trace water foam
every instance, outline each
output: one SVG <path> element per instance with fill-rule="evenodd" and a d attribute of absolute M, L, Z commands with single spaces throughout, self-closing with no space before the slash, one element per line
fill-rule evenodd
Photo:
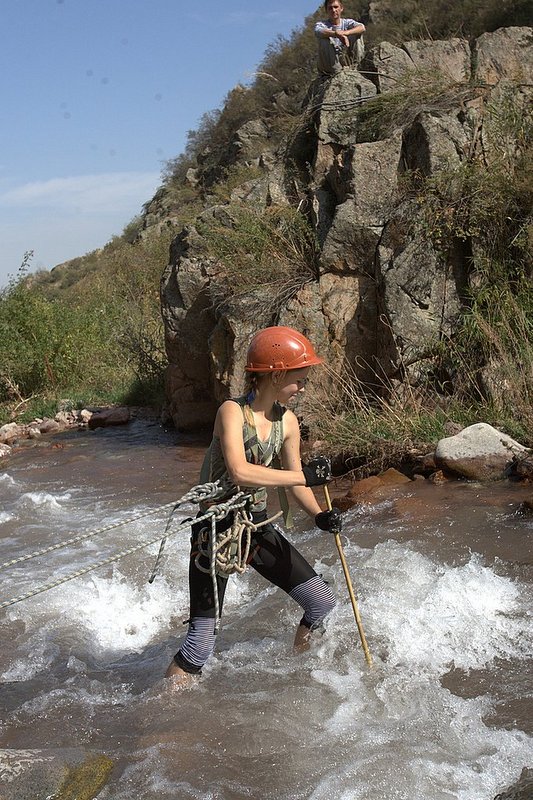
<path fill-rule="evenodd" d="M 530 759 L 532 738 L 518 730 L 489 729 L 484 721 L 493 704 L 489 695 L 466 699 L 453 695 L 439 680 L 452 663 L 465 669 L 485 666 L 498 657 L 526 657 L 531 639 L 531 622 L 527 616 L 527 601 L 518 585 L 483 565 L 478 555 L 459 567 L 436 563 L 407 546 L 389 540 L 375 547 L 371 555 L 352 546 L 351 561 L 356 553 L 363 561 L 357 575 L 364 592 L 363 618 L 375 660 L 373 670 L 365 668 L 361 650 L 353 647 L 346 632 L 351 622 L 346 604 L 335 612 L 337 616 L 320 648 L 334 660 L 333 667 L 319 666 L 312 670 L 313 682 L 336 693 L 337 698 L 318 735 L 320 741 L 338 756 L 335 769 L 327 769 L 308 799 L 325 800 L 334 797 L 346 800 L 430 798 L 434 800 L 486 800 L 502 790 Z"/>
<path fill-rule="evenodd" d="M 75 638 L 95 657 L 115 657 L 120 654 L 142 651 L 163 630 L 167 629 L 176 610 L 186 603 L 185 588 L 182 584 L 178 589 L 162 579 L 152 584 L 145 583 L 138 587 L 131 583 L 119 569 L 115 568 L 110 577 L 93 576 L 89 578 L 74 580 L 25 605 L 23 609 L 11 612 L 30 624 L 40 617 L 40 626 L 61 620 L 61 628 L 76 632 Z"/>
<path fill-rule="evenodd" d="M 62 504 L 70 500 L 72 496 L 71 492 L 65 492 L 61 494 L 54 494 L 44 491 L 34 491 L 21 494 L 15 506 L 28 507 L 28 506 L 37 507 L 43 507 L 51 511 L 62 511 Z"/>
<path fill-rule="evenodd" d="M 20 682 L 30 680 L 40 673 L 46 671 L 52 666 L 59 653 L 59 647 L 53 642 L 48 640 L 48 631 L 45 629 L 41 629 L 32 636 L 29 651 L 24 657 L 18 658 L 10 664 L 8 668 L 2 673 L 0 679 L 6 682 Z"/>
<path fill-rule="evenodd" d="M 293 658 L 289 650 L 298 613 L 280 592 L 263 583 L 253 572 L 229 582 L 219 648 L 204 671 L 205 681 L 193 692 L 176 695 L 173 705 L 167 692 L 142 700 L 121 683 L 125 671 L 109 671 L 103 682 L 88 680 L 94 669 L 85 655 L 108 662 L 125 654 L 162 650 L 187 612 L 187 550 L 184 542 L 169 543 L 167 565 L 151 587 L 146 582 L 155 552 L 122 561 L 119 568 L 71 582 L 12 609 L 7 619 L 25 623 L 6 671 L 9 680 L 26 680 L 64 660 L 70 675 L 58 687 L 33 697 L 14 718 L 21 731 L 34 728 L 38 737 L 48 730 L 80 731 L 80 737 L 98 734 L 102 741 L 123 743 L 120 749 L 132 762 L 114 785 L 102 791 L 102 798 L 223 798 L 233 762 L 243 766 L 242 779 L 250 784 L 239 793 L 279 799 L 281 784 L 297 800 L 383 800 L 487 800 L 510 784 L 530 758 L 531 742 L 522 732 L 487 728 L 483 721 L 491 707 L 491 697 L 456 698 L 438 680 L 453 663 L 466 669 L 489 664 L 498 656 L 524 658 L 530 634 L 521 587 L 495 573 L 476 557 L 457 567 L 439 563 L 403 544 L 388 540 L 371 551 L 347 542 L 346 551 L 358 591 L 361 610 L 375 665 L 368 671 L 361 650 L 341 568 L 328 548 L 316 567 L 333 584 L 339 603 L 315 649 L 301 658 Z M 159 742 L 164 736 L 165 713 L 172 713 L 171 741 L 149 749 L 134 739 L 129 722 L 135 714 Z M 110 537 L 112 546 L 126 547 L 144 533 L 142 523 Z M 128 662 L 127 678 L 144 671 L 146 660 L 137 656 Z M 287 776 L 277 774 L 277 765 L 287 761 Z M 383 525 L 377 512 L 368 511 L 373 524 Z M 133 716 L 117 714 L 120 703 L 126 705 Z M 263 764 L 271 781 L 257 779 Z M 317 534 L 312 546 L 318 550 L 324 534 Z M 364 531 L 364 521 L 357 520 L 357 535 Z M 182 748 L 184 731 L 192 740 Z M 44 518 L 49 513 L 45 502 L 41 507 Z"/>
<path fill-rule="evenodd" d="M 527 600 L 517 584 L 508 578 L 496 574 L 491 568 L 484 566 L 480 557 L 474 554 L 464 566 L 448 567 L 434 562 L 417 552 L 391 540 L 376 546 L 364 565 L 363 575 L 369 571 L 366 610 L 373 619 L 379 622 L 375 630 L 375 635 L 386 642 L 388 661 L 431 671 L 440 674 L 451 665 L 465 669 L 484 666 L 498 657 L 525 657 L 533 639 L 533 625 L 527 614 Z"/>

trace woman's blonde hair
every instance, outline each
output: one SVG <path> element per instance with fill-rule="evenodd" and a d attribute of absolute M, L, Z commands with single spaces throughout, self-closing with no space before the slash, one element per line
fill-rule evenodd
<path fill-rule="evenodd" d="M 244 375 L 244 384 L 243 393 L 248 403 L 252 402 L 256 395 L 259 387 L 259 382 L 270 376 L 271 379 L 274 372 L 278 377 L 278 375 L 282 376 L 286 374 L 287 370 L 275 370 L 271 372 L 254 372 L 246 371 Z"/>
<path fill-rule="evenodd" d="M 259 373 L 251 372 L 244 372 L 244 390 L 243 392 L 246 398 L 249 403 L 253 400 L 257 392 L 259 376 Z"/>

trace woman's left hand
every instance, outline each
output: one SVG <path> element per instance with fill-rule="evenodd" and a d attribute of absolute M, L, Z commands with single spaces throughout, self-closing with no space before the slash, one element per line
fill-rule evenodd
<path fill-rule="evenodd" d="M 322 530 L 336 534 L 341 532 L 343 524 L 342 521 L 342 514 L 340 510 L 334 507 L 330 510 L 321 512 L 315 515 L 315 524 Z"/>

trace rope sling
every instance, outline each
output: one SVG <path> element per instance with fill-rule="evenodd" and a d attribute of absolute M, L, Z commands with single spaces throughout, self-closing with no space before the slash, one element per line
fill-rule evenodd
<path fill-rule="evenodd" d="M 233 512 L 233 520 L 231 526 L 223 531 L 216 531 L 216 521 L 226 516 L 218 511 L 212 514 L 208 537 L 203 541 L 201 534 L 198 538 L 198 551 L 195 557 L 195 566 L 202 572 L 210 575 L 212 580 L 215 610 L 215 635 L 219 629 L 219 621 L 221 617 L 219 592 L 217 575 L 227 579 L 234 573 L 242 574 L 246 571 L 250 554 L 252 534 L 262 527 L 269 524 L 282 515 L 282 511 L 259 523 L 254 523 L 247 508 L 243 507 Z M 201 557 L 207 558 L 209 565 L 208 569 L 200 563 Z"/>

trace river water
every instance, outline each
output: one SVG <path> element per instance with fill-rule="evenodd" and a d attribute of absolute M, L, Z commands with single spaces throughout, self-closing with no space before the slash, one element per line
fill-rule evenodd
<path fill-rule="evenodd" d="M 150 586 L 147 582 L 157 550 L 156 545 L 0 611 L 1 750 L 69 752 L 72 748 L 112 758 L 115 767 L 98 800 L 158 800 L 166 798 L 301 800 L 490 800 L 519 778 L 523 766 L 532 766 L 531 619 L 533 517 L 520 509 L 531 488 L 505 483 L 487 486 L 458 482 L 437 486 L 417 481 L 346 513 L 343 542 L 374 664 L 371 670 L 365 663 L 333 538 L 311 527 L 298 512 L 292 539 L 335 590 L 339 603 L 310 653 L 294 656 L 290 648 L 300 609 L 252 571 L 231 580 L 217 649 L 197 688 L 177 693 L 162 677 L 184 631 L 187 614 L 187 536 L 171 537 L 163 573 Z M 0 476 L 0 562 L 154 509 L 151 516 L 3 571 L 0 603 L 163 533 L 168 512 L 157 509 L 179 498 L 196 483 L 204 443 L 162 429 L 157 422 L 138 419 L 126 427 L 64 434 L 20 449 L 8 459 Z M 186 505 L 185 517 L 197 510 Z"/>

